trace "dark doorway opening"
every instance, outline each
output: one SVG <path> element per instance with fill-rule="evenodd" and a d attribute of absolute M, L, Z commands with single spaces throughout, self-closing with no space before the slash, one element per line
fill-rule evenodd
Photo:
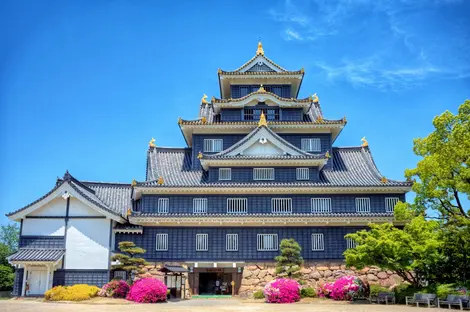
<path fill-rule="evenodd" d="M 217 277 L 217 273 L 200 273 L 199 278 L 199 294 L 201 295 L 214 294 L 216 293 L 216 289 L 215 289 Z"/>

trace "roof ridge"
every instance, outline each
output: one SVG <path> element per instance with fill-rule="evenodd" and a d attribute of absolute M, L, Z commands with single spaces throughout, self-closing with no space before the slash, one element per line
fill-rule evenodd
<path fill-rule="evenodd" d="M 192 149 L 188 147 L 162 147 L 158 146 L 160 147 L 153 147 L 150 149 L 154 149 L 160 151 L 187 151 Z"/>
<path fill-rule="evenodd" d="M 369 147 L 359 146 L 333 146 L 332 149 L 358 149 L 367 148 Z"/>

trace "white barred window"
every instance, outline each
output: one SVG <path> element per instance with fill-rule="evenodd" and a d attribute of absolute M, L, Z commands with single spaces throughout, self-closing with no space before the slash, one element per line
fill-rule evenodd
<path fill-rule="evenodd" d="M 277 251 L 278 249 L 278 235 L 276 234 L 258 234 L 257 237 L 257 250 L 260 251 Z"/>
<path fill-rule="evenodd" d="M 353 240 L 350 238 L 346 238 L 346 241 L 347 249 L 355 248 L 357 245 L 357 243 Z"/>
<path fill-rule="evenodd" d="M 193 201 L 193 213 L 206 213 L 207 211 L 207 198 L 194 198 Z"/>
<path fill-rule="evenodd" d="M 355 199 L 356 205 L 356 212 L 361 213 L 365 213 L 370 212 L 370 198 L 357 198 Z"/>
<path fill-rule="evenodd" d="M 158 205 L 157 209 L 158 213 L 168 213 L 169 211 L 169 198 L 159 198 L 158 201 Z"/>
<path fill-rule="evenodd" d="M 322 233 L 316 233 L 312 234 L 312 251 L 324 251 L 324 237 Z"/>
<path fill-rule="evenodd" d="M 208 234 L 196 234 L 196 251 L 208 251 Z"/>
<path fill-rule="evenodd" d="M 311 212 L 314 213 L 327 213 L 331 212 L 331 198 L 312 198 L 311 201 Z"/>
<path fill-rule="evenodd" d="M 231 168 L 219 168 L 219 180 L 231 180 Z"/>
<path fill-rule="evenodd" d="M 168 234 L 156 234 L 156 251 L 167 251 L 168 249 Z"/>
<path fill-rule="evenodd" d="M 238 234 L 226 234 L 226 251 L 238 251 Z"/>
<path fill-rule="evenodd" d="M 301 148 L 303 151 L 310 152 L 320 152 L 321 150 L 321 142 L 319 138 L 302 138 L 301 141 Z"/>
<path fill-rule="evenodd" d="M 227 201 L 227 213 L 235 213 L 233 214 L 242 213 L 247 213 L 247 198 L 228 198 Z"/>
<path fill-rule="evenodd" d="M 309 180 L 309 168 L 297 168 L 296 171 L 296 179 L 299 180 Z"/>
<path fill-rule="evenodd" d="M 254 168 L 253 171 L 253 180 L 274 180 L 274 168 Z"/>
<path fill-rule="evenodd" d="M 204 152 L 219 152 L 223 150 L 223 140 L 221 139 L 204 139 Z"/>
<path fill-rule="evenodd" d="M 290 198 L 272 198 L 272 213 L 292 213 L 292 199 Z"/>
<path fill-rule="evenodd" d="M 398 203 L 399 199 L 398 197 L 386 197 L 385 200 L 385 206 L 386 212 L 393 212 L 394 210 L 395 205 Z"/>

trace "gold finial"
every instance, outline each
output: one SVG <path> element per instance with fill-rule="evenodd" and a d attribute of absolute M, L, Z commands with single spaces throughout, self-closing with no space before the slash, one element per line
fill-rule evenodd
<path fill-rule="evenodd" d="M 131 208 L 128 208 L 127 212 L 127 216 L 129 216 L 133 213 L 132 212 Z"/>
<path fill-rule="evenodd" d="M 266 92 L 266 91 L 263 86 L 263 84 L 261 84 L 260 87 L 257 92 Z"/>
<path fill-rule="evenodd" d="M 303 75 L 305 71 L 303 67 L 302 67 L 300 71 Z"/>
<path fill-rule="evenodd" d="M 325 154 L 325 157 L 329 159 L 330 157 L 331 159 L 331 156 L 328 150 Z"/>
<path fill-rule="evenodd" d="M 369 145 L 367 139 L 366 141 L 366 137 L 364 137 L 361 139 L 362 143 L 361 146 L 364 147 L 368 147 Z"/>
<path fill-rule="evenodd" d="M 197 156 L 198 159 L 202 159 L 203 157 L 203 155 L 201 151 L 200 150 Z"/>
<path fill-rule="evenodd" d="M 179 117 L 178 120 L 178 125 L 181 125 L 183 122 L 181 117 Z"/>
<path fill-rule="evenodd" d="M 212 96 L 211 101 L 211 103 L 214 103 L 216 100 L 215 96 Z"/>
<path fill-rule="evenodd" d="M 260 40 L 258 43 L 258 47 L 256 53 L 256 55 L 264 55 L 264 50 L 262 44 L 262 43 Z"/>
<path fill-rule="evenodd" d="M 203 97 L 201 99 L 201 103 L 206 104 L 208 104 L 207 100 L 205 99 L 207 99 L 207 95 L 205 94 L 203 94 Z"/>
<path fill-rule="evenodd" d="M 387 183 L 388 182 L 387 178 L 383 176 L 381 179 L 382 184 L 383 183 Z"/>
<path fill-rule="evenodd" d="M 205 118 L 204 115 L 201 119 L 201 123 L 204 124 L 208 123 L 207 122 L 206 116 Z"/>
<path fill-rule="evenodd" d="M 222 72 L 222 71 L 219 67 L 218 69 L 218 74 L 221 74 Z"/>
<path fill-rule="evenodd" d="M 258 127 L 265 126 L 267 126 L 267 123 L 266 118 L 264 112 L 262 112 L 260 116 L 260 121 L 259 119 Z"/>
<path fill-rule="evenodd" d="M 312 95 L 313 99 L 314 104 L 315 103 L 319 103 L 319 99 L 316 93 Z"/>
<path fill-rule="evenodd" d="M 155 143 L 155 139 L 153 138 L 152 138 L 149 143 L 149 147 L 156 147 Z"/>
<path fill-rule="evenodd" d="M 131 185 L 133 187 L 135 187 L 137 183 L 135 179 L 133 179 Z"/>
<path fill-rule="evenodd" d="M 159 185 L 163 185 L 164 183 L 163 177 L 161 175 L 158 179 L 157 184 Z"/>
<path fill-rule="evenodd" d="M 319 115 L 316 120 L 316 122 L 321 123 L 323 122 L 323 117 L 320 115 Z"/>
<path fill-rule="evenodd" d="M 343 122 L 346 123 L 347 123 L 347 120 L 345 115 L 342 119 Z"/>

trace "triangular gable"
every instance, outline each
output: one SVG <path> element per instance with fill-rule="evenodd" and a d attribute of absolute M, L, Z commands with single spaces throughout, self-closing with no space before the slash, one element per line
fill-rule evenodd
<path fill-rule="evenodd" d="M 274 70 L 270 67 L 264 63 L 263 62 L 259 62 L 257 63 L 247 70 L 245 71 L 250 72 L 275 72 L 275 70 Z"/>
<path fill-rule="evenodd" d="M 21 219 L 36 210 L 46 205 L 54 199 L 63 196 L 65 201 L 67 195 L 74 197 L 93 209 L 105 216 L 118 222 L 123 223 L 124 221 L 120 215 L 107 207 L 96 198 L 93 193 L 88 193 L 88 189 L 83 189 L 69 181 L 61 181 L 49 192 L 38 200 L 18 210 L 7 215 L 11 221 Z"/>
<path fill-rule="evenodd" d="M 283 72 L 287 71 L 286 70 L 278 65 L 274 62 L 265 56 L 263 55 L 257 55 L 251 59 L 246 63 L 236 70 L 234 71 L 238 72 L 257 71 Z M 253 70 L 257 66 L 261 68 L 266 68 L 269 70 Z"/>

